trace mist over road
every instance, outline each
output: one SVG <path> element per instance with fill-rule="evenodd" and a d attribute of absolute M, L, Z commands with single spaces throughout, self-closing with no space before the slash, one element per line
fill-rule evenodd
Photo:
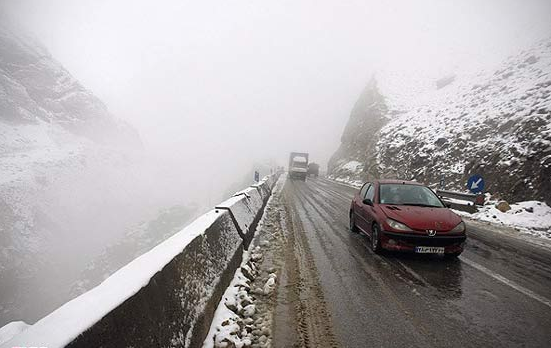
<path fill-rule="evenodd" d="M 348 228 L 348 209 L 355 189 L 323 179 L 309 179 L 306 183 L 288 180 L 284 191 L 294 235 L 304 235 L 308 251 L 297 256 L 311 255 L 317 284 L 302 278 L 300 283 L 313 284 L 321 289 L 323 298 L 302 297 L 294 298 L 290 294 L 300 285 L 290 282 L 280 287 L 281 295 L 275 321 L 275 346 L 284 347 L 295 344 L 288 333 L 295 332 L 303 344 L 316 334 L 300 323 L 309 322 L 304 316 L 315 316 L 326 311 L 331 332 L 327 333 L 327 342 L 319 337 L 314 341 L 324 346 L 362 347 L 371 346 L 409 347 L 414 346 L 461 347 L 502 346 L 545 347 L 551 340 L 551 254 L 548 250 L 468 222 L 469 237 L 464 253 L 456 260 L 445 260 L 439 257 L 388 253 L 377 255 L 370 250 L 368 237 L 350 232 Z M 309 302 L 316 301 L 318 313 L 297 312 L 297 300 L 307 308 Z M 300 275 L 307 279 L 309 272 Z M 293 311 L 293 315 L 282 315 Z"/>

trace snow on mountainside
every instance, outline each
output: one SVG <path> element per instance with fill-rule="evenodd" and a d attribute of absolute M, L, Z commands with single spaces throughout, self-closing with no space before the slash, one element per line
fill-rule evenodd
<path fill-rule="evenodd" d="M 443 175 L 447 189 L 465 190 L 465 183 L 469 175 L 477 173 L 485 177 L 487 191 L 498 197 L 513 201 L 534 200 L 551 201 L 551 40 L 546 40 L 504 62 L 501 68 L 491 73 L 482 73 L 474 78 L 449 77 L 431 90 L 416 94 L 392 93 L 393 89 L 383 87 L 382 92 L 373 81 L 365 90 L 352 112 L 351 117 L 343 135 L 341 146 L 329 163 L 329 174 L 336 180 L 357 181 L 378 177 L 411 179 L 435 185 Z M 362 165 L 350 170 L 350 161 L 359 161 Z M 386 81 L 383 86 L 392 85 Z"/>
<path fill-rule="evenodd" d="M 151 246 L 142 240 L 150 238 L 157 243 L 168 231 L 147 228 L 143 233 L 127 234 L 141 224 L 156 219 L 162 209 L 179 204 L 186 205 L 181 199 L 172 182 L 155 182 L 160 170 L 155 166 L 145 166 L 141 142 L 137 133 L 129 126 L 113 117 L 102 102 L 76 80 L 35 40 L 0 20 L 0 327 L 11 320 L 23 320 L 32 323 L 71 298 L 74 283 L 97 285 L 98 279 L 82 279 L 86 265 L 98 258 L 105 259 L 114 256 L 105 251 L 107 245 L 115 245 L 125 238 L 137 238 L 141 241 L 127 241 L 128 246 L 115 258 L 125 261 Z M 112 261 L 101 272 L 113 272 L 123 264 Z"/>
<path fill-rule="evenodd" d="M 58 125 L 77 135 L 81 135 L 95 141 L 109 144 L 134 145 L 139 142 L 139 137 L 132 128 L 120 121 L 113 118 L 103 103 L 77 81 L 33 38 L 24 34 L 19 30 L 9 27 L 4 23 L 0 23 L 0 110 L 1 120 L 5 123 L 14 125 L 27 124 L 38 124 L 42 122 Z"/>

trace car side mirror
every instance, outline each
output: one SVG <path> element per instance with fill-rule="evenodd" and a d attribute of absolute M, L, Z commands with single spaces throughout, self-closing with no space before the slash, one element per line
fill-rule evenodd
<path fill-rule="evenodd" d="M 366 198 L 366 199 L 363 200 L 363 204 L 371 206 L 373 206 L 373 203 L 371 199 Z"/>
<path fill-rule="evenodd" d="M 453 206 L 449 203 L 445 203 L 445 205 L 447 208 L 451 208 Z"/>

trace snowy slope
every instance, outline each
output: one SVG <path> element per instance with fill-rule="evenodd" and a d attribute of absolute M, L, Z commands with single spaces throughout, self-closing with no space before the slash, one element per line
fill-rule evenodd
<path fill-rule="evenodd" d="M 380 117 L 381 105 L 362 104 L 363 121 L 373 119 L 381 120 L 376 128 L 361 133 L 355 137 L 376 140 L 363 151 L 346 151 L 354 146 L 348 134 L 343 135 L 343 143 L 330 164 L 330 175 L 337 179 L 353 181 L 371 177 L 404 178 L 434 184 L 443 176 L 449 189 L 463 190 L 468 175 L 479 173 L 485 177 L 488 191 L 496 196 L 512 201 L 535 200 L 551 201 L 551 40 L 546 40 L 523 52 L 506 60 L 499 69 L 489 73 L 483 72 L 473 76 L 458 76 L 447 80 L 448 85 L 408 89 L 408 86 L 398 86 L 400 81 L 386 81 L 370 88 L 384 95 L 384 104 L 387 109 Z M 352 161 L 359 161 L 363 164 L 353 171 L 348 170 Z M 346 128 L 355 129 L 361 128 L 361 123 L 357 121 Z"/>
<path fill-rule="evenodd" d="M 10 27 L 2 20 L 0 24 L 0 326 L 9 321 L 19 319 L 31 323 L 69 299 L 70 286 L 79 278 L 86 264 L 109 244 L 115 243 L 124 236 L 129 227 L 154 218 L 161 207 L 174 205 L 178 202 L 163 202 L 159 196 L 149 194 L 143 188 L 154 180 L 143 170 L 140 138 L 132 128 L 113 117 L 101 101 L 81 85 L 33 39 Z"/>

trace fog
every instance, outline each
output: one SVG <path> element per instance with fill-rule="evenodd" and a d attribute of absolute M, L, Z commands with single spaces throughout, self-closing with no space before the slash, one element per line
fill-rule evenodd
<path fill-rule="evenodd" d="M 254 2 L 248 1 L 73 1 L 67 0 L 39 1 L 9 1 L 8 10 L 16 20 L 33 32 L 71 73 L 105 102 L 115 116 L 126 120 L 138 129 L 148 151 L 186 169 L 192 166 L 200 170 L 187 172 L 200 191 L 206 190 L 207 181 L 221 182 L 210 190 L 219 190 L 257 161 L 273 159 L 284 165 L 288 151 L 310 151 L 312 159 L 324 165 L 337 146 L 350 109 L 367 80 L 378 71 L 393 71 L 433 79 L 447 73 L 493 64 L 540 37 L 548 30 L 551 5 L 549 1 L 303 1 Z"/>
<path fill-rule="evenodd" d="M 212 207 L 247 177 L 254 168 L 285 165 L 289 151 L 310 152 L 310 160 L 321 164 L 323 169 L 336 149 L 354 103 L 371 77 L 402 76 L 407 83 L 435 80 L 449 74 L 469 73 L 494 66 L 506 57 L 551 34 L 551 2 L 546 0 L 390 1 L 141 1 L 3 0 L 0 9 L 14 22 L 33 34 L 70 73 L 104 102 L 114 116 L 127 122 L 139 132 L 145 154 L 157 178 L 153 180 L 145 174 L 141 177 L 156 194 L 155 204 L 196 203 L 202 207 Z M 107 197 L 100 192 L 104 184 L 86 188 L 97 196 L 89 201 L 106 211 L 105 198 L 117 194 L 114 189 Z M 112 221 L 103 221 L 112 228 L 120 214 L 111 207 L 127 205 L 123 195 L 110 201 Z M 89 212 L 91 207 L 82 208 L 64 229 L 80 231 L 78 217 Z M 153 200 L 146 190 L 134 195 L 131 182 L 123 187 L 130 197 Z M 82 239 L 83 244 L 103 240 L 100 232 L 92 237 Z M 182 200 L 163 200 L 164 192 L 168 195 L 182 195 Z M 68 214 L 63 204 L 59 204 L 59 214 Z M 83 202 L 76 194 L 71 203 Z M 85 187 L 87 178 L 79 178 Z"/>

